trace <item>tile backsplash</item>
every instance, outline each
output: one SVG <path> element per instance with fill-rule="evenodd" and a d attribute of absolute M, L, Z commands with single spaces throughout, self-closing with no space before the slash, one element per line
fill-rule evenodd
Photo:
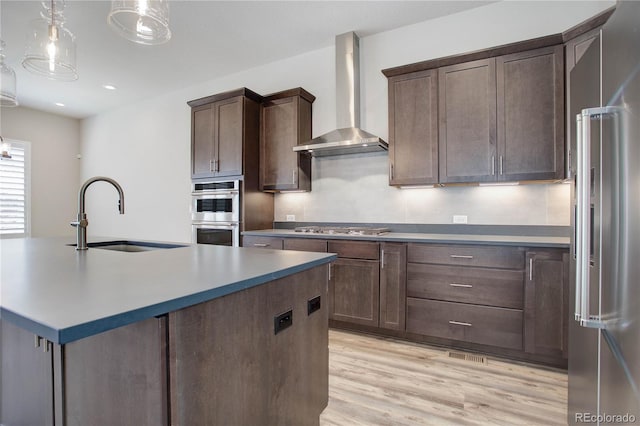
<path fill-rule="evenodd" d="M 386 153 L 376 153 L 317 158 L 313 158 L 312 175 L 312 191 L 307 193 L 284 193 L 275 195 L 275 221 L 285 221 L 288 215 L 294 215 L 297 222 L 354 222 L 447 224 L 452 223 L 454 215 L 467 216 L 467 224 L 500 225 L 551 225 L 568 226 L 570 222 L 570 210 L 569 206 L 570 184 L 532 184 L 512 186 L 462 186 L 435 188 L 403 189 L 388 186 L 388 157 Z"/>

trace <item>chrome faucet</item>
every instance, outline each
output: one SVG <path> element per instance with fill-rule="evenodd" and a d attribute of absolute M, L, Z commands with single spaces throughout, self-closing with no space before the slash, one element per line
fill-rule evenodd
<path fill-rule="evenodd" d="M 119 210 L 120 214 L 124 214 L 124 193 L 122 187 L 114 180 L 107 177 L 97 176 L 87 180 L 80 188 L 78 198 L 78 212 L 77 221 L 71 222 L 70 225 L 77 228 L 77 241 L 76 250 L 87 250 L 87 240 L 86 229 L 88 225 L 87 216 L 85 212 L 85 194 L 89 186 L 95 182 L 100 181 L 108 182 L 114 186 L 118 192 L 119 196 Z"/>

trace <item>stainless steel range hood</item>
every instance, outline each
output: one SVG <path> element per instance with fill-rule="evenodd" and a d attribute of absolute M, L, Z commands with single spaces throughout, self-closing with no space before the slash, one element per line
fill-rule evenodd
<path fill-rule="evenodd" d="M 299 152 L 307 152 L 314 156 L 320 156 L 339 155 L 388 150 L 388 144 L 382 139 L 359 128 L 360 122 L 360 87 L 359 64 L 359 37 L 353 32 L 350 32 L 336 36 L 336 109 L 338 129 L 315 138 L 303 145 L 294 146 L 293 150 Z"/>

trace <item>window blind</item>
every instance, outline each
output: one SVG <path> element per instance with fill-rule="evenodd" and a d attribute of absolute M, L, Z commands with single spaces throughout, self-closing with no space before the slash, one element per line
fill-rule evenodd
<path fill-rule="evenodd" d="M 4 158 L 0 159 L 0 236 L 26 236 L 27 232 L 27 208 L 26 201 L 27 197 L 26 144 L 20 143 L 15 141 L 11 141 L 11 148 L 9 149 L 10 159 Z"/>

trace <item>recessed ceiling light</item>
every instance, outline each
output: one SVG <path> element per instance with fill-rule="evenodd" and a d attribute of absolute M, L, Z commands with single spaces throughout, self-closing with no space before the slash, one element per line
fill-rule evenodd
<path fill-rule="evenodd" d="M 108 90 L 116 90 L 116 87 L 112 85 L 108 84 L 104 84 L 106 85 L 103 85 L 103 89 L 104 88 Z"/>
<path fill-rule="evenodd" d="M 64 103 L 56 102 L 55 105 L 62 107 L 66 106 L 65 105 Z"/>

